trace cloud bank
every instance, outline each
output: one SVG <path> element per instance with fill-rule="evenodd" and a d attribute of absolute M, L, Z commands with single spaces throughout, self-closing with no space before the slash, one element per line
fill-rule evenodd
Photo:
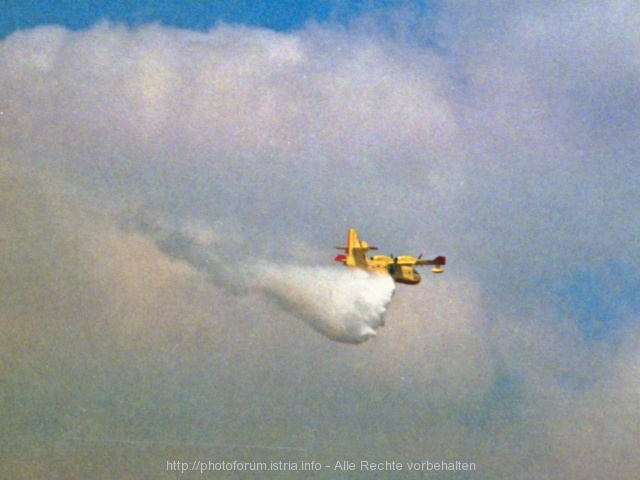
<path fill-rule="evenodd" d="M 162 479 L 168 458 L 182 455 L 214 460 L 316 460 L 332 464 L 339 458 L 415 461 L 476 461 L 480 478 L 626 478 L 638 471 L 639 340 L 638 209 L 638 16 L 630 2 L 522 3 L 471 7 L 465 2 L 445 2 L 432 16 L 408 19 L 402 8 L 362 17 L 349 26 L 310 25 L 291 34 L 223 25 L 202 34 L 153 25 L 132 29 L 106 23 L 79 33 L 52 26 L 13 34 L 0 43 L 1 248 L 0 429 L 9 442 L 0 459 L 12 476 L 119 476 L 149 468 Z M 342 278 L 348 274 L 332 264 L 333 248 L 350 226 L 390 253 L 446 254 L 451 263 L 445 275 L 428 277 L 417 287 L 398 287 L 385 315 L 384 335 L 355 349 L 324 340 L 295 317 L 301 317 L 327 336 L 351 304 L 331 295 L 336 284 L 343 294 L 386 299 L 392 286 Z M 158 236 L 154 228 L 131 230 L 123 220 L 142 211 L 180 220 L 182 237 Z M 250 270 L 263 272 L 257 284 L 235 282 L 232 259 L 248 259 Z M 386 302 L 371 306 L 355 325 L 376 328 Z M 308 276 L 317 275 L 316 289 L 298 290 Z"/>

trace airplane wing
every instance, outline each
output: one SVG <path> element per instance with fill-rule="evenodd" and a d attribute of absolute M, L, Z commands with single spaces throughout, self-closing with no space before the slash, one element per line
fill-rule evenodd
<path fill-rule="evenodd" d="M 437 274 L 444 272 L 442 266 L 446 264 L 446 257 L 442 256 L 438 256 L 432 260 L 425 260 L 417 259 L 416 265 L 434 265 L 434 268 L 430 271 Z"/>
<path fill-rule="evenodd" d="M 444 256 L 439 256 L 431 260 L 424 260 L 418 259 L 415 261 L 415 265 L 436 265 L 441 266 L 446 264 L 446 257 Z"/>
<path fill-rule="evenodd" d="M 401 256 L 397 257 L 394 257 L 393 263 L 397 265 L 409 266 L 432 265 L 446 265 L 446 257 L 442 256 L 439 256 L 431 260 L 424 260 L 410 256 Z"/>

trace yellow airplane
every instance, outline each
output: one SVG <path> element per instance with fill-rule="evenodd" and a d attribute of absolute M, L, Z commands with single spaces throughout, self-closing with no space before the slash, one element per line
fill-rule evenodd
<path fill-rule="evenodd" d="M 422 254 L 418 257 L 408 256 L 400 256 L 396 257 L 383 255 L 376 255 L 366 259 L 366 253 L 370 250 L 378 250 L 378 247 L 370 246 L 364 241 L 360 240 L 357 232 L 354 228 L 348 230 L 347 246 L 338 246 L 337 249 L 345 251 L 346 255 L 342 254 L 336 256 L 334 261 L 340 261 L 346 266 L 355 267 L 374 272 L 387 274 L 391 276 L 396 282 L 414 285 L 421 281 L 421 276 L 415 269 L 416 266 L 427 265 L 434 265 L 432 273 L 443 273 L 442 266 L 446 264 L 446 257 L 442 256 L 438 256 L 432 260 L 421 260 Z"/>

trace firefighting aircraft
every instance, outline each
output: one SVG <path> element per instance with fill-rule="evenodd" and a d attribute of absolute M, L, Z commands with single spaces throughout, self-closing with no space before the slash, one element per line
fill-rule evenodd
<path fill-rule="evenodd" d="M 418 257 L 408 256 L 397 256 L 376 255 L 366 259 L 366 253 L 370 250 L 378 250 L 378 248 L 373 246 L 369 246 L 365 241 L 361 241 L 355 229 L 348 229 L 347 246 L 338 246 L 337 249 L 345 251 L 346 255 L 340 254 L 335 257 L 335 261 L 340 261 L 346 266 L 355 267 L 374 272 L 387 274 L 391 276 L 396 282 L 413 285 L 418 284 L 421 280 L 421 276 L 415 269 L 416 266 L 427 265 L 434 265 L 432 273 L 443 273 L 442 266 L 446 264 L 446 257 L 442 256 L 438 256 L 432 260 L 421 260 L 422 254 Z"/>

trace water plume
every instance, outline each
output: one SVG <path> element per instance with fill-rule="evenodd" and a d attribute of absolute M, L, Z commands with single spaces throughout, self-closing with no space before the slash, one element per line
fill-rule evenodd
<path fill-rule="evenodd" d="M 395 283 L 389 276 L 371 273 L 357 269 L 342 269 L 338 267 L 307 266 L 263 261 L 235 264 L 229 262 L 242 262 L 242 259 L 223 258 L 220 254 L 221 244 L 228 250 L 229 239 L 216 234 L 212 228 L 202 223 L 142 215 L 128 224 L 137 230 L 152 237 L 160 250 L 172 258 L 184 261 L 199 271 L 206 273 L 212 283 L 235 293 L 260 292 L 274 301 L 282 309 L 300 318 L 317 331 L 332 340 L 343 343 L 360 344 L 375 336 L 378 328 L 384 325 L 384 315 L 395 289 Z M 250 251 L 244 248 L 234 248 L 234 251 Z"/>

